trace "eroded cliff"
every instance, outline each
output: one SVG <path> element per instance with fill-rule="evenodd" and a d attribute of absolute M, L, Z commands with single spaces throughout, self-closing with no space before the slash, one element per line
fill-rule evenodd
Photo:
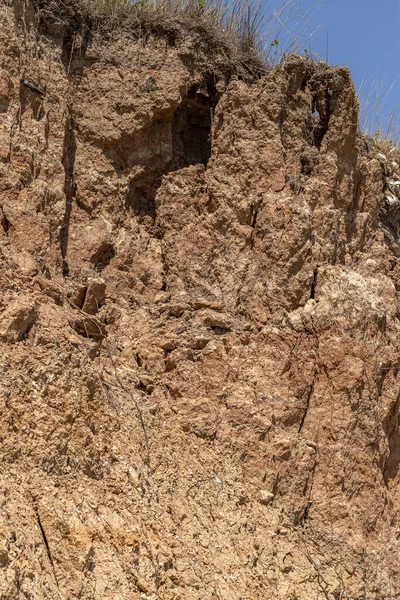
<path fill-rule="evenodd" d="M 2 600 L 107 599 L 223 600 L 290 599 L 382 599 L 400 596 L 399 529 L 400 454 L 399 411 L 399 170 L 394 154 L 384 156 L 357 133 L 358 104 L 348 70 L 295 58 L 250 84 L 234 73 L 222 50 L 211 57 L 205 40 L 188 35 L 133 37 L 126 29 L 108 36 L 83 25 L 71 5 L 2 1 L 0 20 L 0 295 L 1 440 L 0 585 Z"/>

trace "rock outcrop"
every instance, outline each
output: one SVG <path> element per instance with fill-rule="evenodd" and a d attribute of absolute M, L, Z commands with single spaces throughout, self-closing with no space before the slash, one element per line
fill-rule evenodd
<path fill-rule="evenodd" d="M 207 66 L 206 49 L 186 36 L 170 41 L 159 35 L 137 40 L 124 30 L 109 37 L 66 25 L 53 14 L 39 13 L 37 3 L 2 0 L 0 18 L 0 403 L 1 508 L 0 517 L 0 587 L 2 600 L 106 599 L 221 600 L 390 599 L 400 595 L 400 488 L 399 371 L 400 323 L 399 168 L 393 155 L 382 155 L 358 134 L 358 105 L 349 71 L 293 57 L 251 84 Z"/>

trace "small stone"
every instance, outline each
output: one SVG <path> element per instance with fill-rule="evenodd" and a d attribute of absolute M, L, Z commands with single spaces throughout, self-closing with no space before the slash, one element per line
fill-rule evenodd
<path fill-rule="evenodd" d="M 36 275 L 39 272 L 37 264 L 35 260 L 31 254 L 27 252 L 23 251 L 24 252 L 15 252 L 13 255 L 13 259 L 15 263 L 19 266 L 21 270 L 32 276 Z"/>
<path fill-rule="evenodd" d="M 71 300 L 74 306 L 75 307 L 82 308 L 85 298 L 87 289 L 87 285 L 83 284 L 79 284 L 73 292 L 71 296 Z"/>
<path fill-rule="evenodd" d="M 4 548 L 0 548 L 0 568 L 4 568 L 8 565 L 9 559 L 8 553 L 6 549 Z"/>
<path fill-rule="evenodd" d="M 97 313 L 98 309 L 104 304 L 105 299 L 105 295 L 106 285 L 103 279 L 99 278 L 95 279 L 89 278 L 88 283 L 86 294 L 82 308 L 83 312 L 93 315 Z"/>
<path fill-rule="evenodd" d="M 201 335 L 199 335 L 189 342 L 189 346 L 193 349 L 197 350 L 201 350 L 205 348 L 210 341 L 211 338 L 207 336 Z"/>
<path fill-rule="evenodd" d="M 169 356 L 165 361 L 165 364 L 166 372 L 169 372 L 175 369 L 177 365 L 176 361 L 175 361 L 174 357 Z"/>
<path fill-rule="evenodd" d="M 251 338 L 251 337 L 248 331 L 244 331 L 240 336 L 240 340 L 243 345 L 247 345 L 250 344 Z"/>
<path fill-rule="evenodd" d="M 261 490 L 259 493 L 259 499 L 260 503 L 266 506 L 267 506 L 272 503 L 272 502 L 274 499 L 274 494 L 270 492 L 264 491 L 266 490 Z"/>
<path fill-rule="evenodd" d="M 205 310 L 202 316 L 202 319 L 205 325 L 213 329 L 230 330 L 232 325 L 225 315 L 217 313 L 217 312 L 209 310 Z"/>
<path fill-rule="evenodd" d="M 155 295 L 154 302 L 156 304 L 163 304 L 167 302 L 170 298 L 170 294 L 162 291 Z"/>
<path fill-rule="evenodd" d="M 182 304 L 174 303 L 175 304 L 171 304 L 168 308 L 168 312 L 170 316 L 178 317 L 182 316 L 185 311 L 187 307 L 186 304 Z"/>
<path fill-rule="evenodd" d="M 154 379 L 150 376 L 147 374 L 141 374 L 139 380 L 140 378 L 140 382 L 144 387 L 153 386 L 154 388 Z"/>
<path fill-rule="evenodd" d="M 143 91 L 149 92 L 157 89 L 157 85 L 155 77 L 151 76 L 147 78 L 145 83 L 143 87 Z"/>
<path fill-rule="evenodd" d="M 315 450 L 317 449 L 317 445 L 314 441 L 308 440 L 307 441 L 306 439 L 305 444 L 311 448 L 313 448 Z"/>
<path fill-rule="evenodd" d="M 29 331 L 34 324 L 37 316 L 36 307 L 34 303 L 27 300 L 19 300 L 18 298 L 13 301 L 2 315 L 0 325 L 0 340 L 11 343 L 15 343 L 23 340 L 28 335 Z"/>
<path fill-rule="evenodd" d="M 192 308 L 195 310 L 199 310 L 207 308 L 217 311 L 222 311 L 223 307 L 221 303 L 209 300 L 202 298 L 196 298 L 191 304 Z"/>
<path fill-rule="evenodd" d="M 160 346 L 163 350 L 170 351 L 174 350 L 176 346 L 176 344 L 174 340 L 162 340 L 160 344 Z"/>

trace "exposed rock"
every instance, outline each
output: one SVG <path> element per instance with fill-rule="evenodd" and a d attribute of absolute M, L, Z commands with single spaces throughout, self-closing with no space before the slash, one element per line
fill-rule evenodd
<path fill-rule="evenodd" d="M 263 490 L 261 490 L 259 494 L 260 502 L 266 506 L 268 506 L 272 502 L 274 498 L 274 494 L 273 494 L 270 492 Z"/>
<path fill-rule="evenodd" d="M 125 29 L 110 37 L 85 26 L 72 1 L 30 2 L 2 2 L 0 17 L 0 446 L 0 591 L 2 599 L 156 600 L 371 599 L 394 598 L 400 594 L 399 545 L 400 500 L 399 361 L 400 334 L 399 159 L 366 142 L 357 131 L 358 103 L 348 70 L 295 57 L 251 83 L 230 76 L 223 48 L 214 49 L 213 62 L 207 61 L 207 40 L 196 31 L 172 38 L 153 34 L 138 40 Z M 30 81 L 43 95 L 21 82 Z"/>
<path fill-rule="evenodd" d="M 104 304 L 106 296 L 105 294 L 106 288 L 105 282 L 100 278 L 95 279 L 88 279 L 86 293 L 84 301 L 82 307 L 83 312 L 90 314 L 96 314 L 103 304 Z"/>
<path fill-rule="evenodd" d="M 18 342 L 24 339 L 33 325 L 36 319 L 36 309 L 35 305 L 28 301 L 17 297 L 9 300 L 7 308 L 5 309 L 0 318 L 0 339 L 5 342 L 14 343 Z"/>

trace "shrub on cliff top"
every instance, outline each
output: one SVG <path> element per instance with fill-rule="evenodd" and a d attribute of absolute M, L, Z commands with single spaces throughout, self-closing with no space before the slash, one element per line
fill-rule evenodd
<path fill-rule="evenodd" d="M 81 24 L 109 35 L 117 30 L 125 29 L 142 39 L 154 34 L 172 41 L 188 34 L 193 34 L 206 43 L 210 51 L 210 58 L 217 53 L 224 54 L 231 66 L 239 74 L 254 78 L 263 73 L 268 66 L 280 63 L 290 53 L 302 51 L 305 47 L 310 36 L 308 24 L 314 8 L 303 11 L 301 7 L 301 0 L 283 0 L 279 8 L 269 10 L 269 0 L 33 0 L 41 14 L 46 18 L 51 13 L 66 21 L 73 19 Z"/>

